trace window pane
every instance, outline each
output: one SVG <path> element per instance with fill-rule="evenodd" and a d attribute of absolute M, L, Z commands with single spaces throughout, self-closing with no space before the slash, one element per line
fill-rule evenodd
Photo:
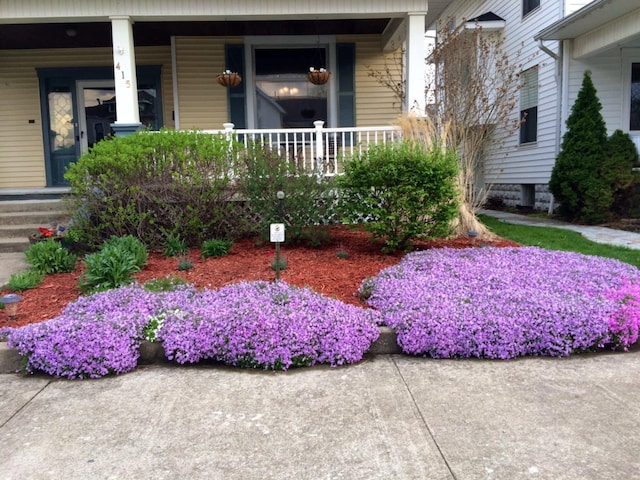
<path fill-rule="evenodd" d="M 522 144 L 529 143 L 537 141 L 537 107 L 533 107 L 526 110 L 521 110 L 521 116 L 524 120 L 520 127 L 520 143 Z"/>
<path fill-rule="evenodd" d="M 307 80 L 306 74 L 312 66 L 317 69 L 325 66 L 325 49 L 307 48 L 299 49 L 259 49 L 255 50 L 256 68 L 256 100 L 257 128 L 290 128 L 313 127 L 313 121 L 320 120 L 327 122 L 327 107 L 328 85 L 314 85 Z"/>
<path fill-rule="evenodd" d="M 523 0 L 523 17 L 527 15 L 528 13 L 540 6 L 540 0 Z"/>
<path fill-rule="evenodd" d="M 632 66 L 630 99 L 630 130 L 640 130 L 640 63 L 633 63 Z"/>

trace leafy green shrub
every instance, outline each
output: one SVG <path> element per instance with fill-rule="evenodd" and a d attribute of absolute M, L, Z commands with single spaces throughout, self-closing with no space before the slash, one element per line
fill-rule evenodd
<path fill-rule="evenodd" d="M 25 253 L 26 260 L 33 270 L 46 275 L 49 274 L 69 272 L 74 270 L 77 260 L 77 256 L 71 253 L 60 244 L 60 242 L 53 240 L 48 240 L 36 243 L 30 246 Z"/>
<path fill-rule="evenodd" d="M 566 123 L 567 129 L 563 137 L 561 149 L 553 168 L 549 184 L 549 189 L 559 203 L 558 213 L 567 220 L 594 223 L 601 222 L 607 218 L 613 199 L 612 186 L 603 174 L 603 166 L 607 141 L 606 125 L 601 114 L 602 107 L 588 71 L 584 73 L 582 86 Z"/>
<path fill-rule="evenodd" d="M 629 134 L 625 133 L 620 130 L 616 130 L 608 139 L 606 149 L 606 155 L 602 167 L 602 171 L 604 178 L 610 183 L 612 190 L 612 200 L 611 211 L 621 216 L 627 216 L 631 208 L 634 190 L 637 183 L 637 177 L 632 170 L 638 163 L 638 152 L 634 143 Z"/>
<path fill-rule="evenodd" d="M 166 257 L 170 257 L 187 254 L 187 248 L 186 241 L 178 234 L 170 233 L 167 237 L 164 244 L 164 254 Z"/>
<path fill-rule="evenodd" d="M 456 197 L 457 157 L 455 153 L 438 148 L 429 149 L 419 142 L 404 141 L 374 147 L 345 164 L 345 174 L 337 179 L 340 190 L 340 207 L 347 221 L 355 223 L 364 221 L 364 228 L 376 238 L 385 238 L 384 250 L 390 252 L 409 248 L 412 240 L 421 237 L 433 237 L 445 235 L 449 232 L 451 222 L 457 214 Z"/>
<path fill-rule="evenodd" d="M 8 289 L 20 292 L 25 290 L 35 288 L 43 282 L 45 275 L 41 272 L 32 269 L 20 272 L 11 275 L 8 285 Z"/>
<path fill-rule="evenodd" d="M 146 246 L 138 239 L 129 234 L 121 237 L 112 237 L 103 244 L 102 249 L 113 247 L 125 250 L 131 253 L 134 257 L 136 266 L 141 269 L 147 264 L 148 258 L 148 252 Z"/>
<path fill-rule="evenodd" d="M 186 256 L 179 256 L 178 259 L 178 270 L 181 271 L 185 271 L 189 270 L 193 268 L 193 264 L 191 260 Z"/>
<path fill-rule="evenodd" d="M 77 213 L 74 218 L 74 226 L 82 230 L 87 243 L 93 246 L 99 246 L 103 239 L 112 236 L 134 235 L 150 247 L 162 246 L 167 232 L 179 233 L 189 246 L 198 246 L 204 238 L 225 236 L 236 237 L 252 232 L 252 226 L 246 210 L 238 200 L 239 184 L 237 179 L 243 177 L 243 165 L 237 161 L 239 144 L 221 135 L 217 136 L 196 132 L 164 130 L 158 133 L 143 132 L 98 143 L 66 172 L 66 178 L 69 182 Z"/>
<path fill-rule="evenodd" d="M 204 242 L 201 249 L 201 257 L 204 259 L 211 257 L 219 257 L 227 255 L 233 243 L 232 241 L 217 239 L 209 239 Z"/>
<path fill-rule="evenodd" d="M 133 280 L 132 275 L 140 270 L 135 255 L 121 246 L 115 245 L 106 245 L 100 251 L 86 256 L 84 260 L 86 271 L 80 276 L 79 283 L 80 290 L 84 293 L 107 290 L 131 283 Z"/>
<path fill-rule="evenodd" d="M 86 256 L 84 260 L 86 271 L 80 276 L 79 285 L 82 292 L 92 292 L 106 290 L 131 283 L 133 280 L 132 275 L 142 269 L 147 264 L 148 253 L 144 244 L 138 239 L 130 235 L 120 237 L 112 237 L 104 243 L 98 252 Z"/>
<path fill-rule="evenodd" d="M 244 156 L 246 167 L 246 176 L 244 180 L 245 193 L 252 218 L 258 221 L 260 234 L 264 240 L 269 238 L 269 225 L 273 223 L 284 223 L 286 227 L 286 242 L 306 242 L 314 246 L 327 240 L 323 227 L 334 220 L 334 193 L 332 179 L 314 171 L 308 171 L 293 160 L 279 155 L 271 149 L 261 145 L 251 145 Z M 284 192 L 284 198 L 278 198 L 278 192 Z"/>

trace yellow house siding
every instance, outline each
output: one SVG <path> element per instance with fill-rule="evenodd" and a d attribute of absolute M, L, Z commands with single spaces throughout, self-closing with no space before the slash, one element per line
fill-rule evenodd
<path fill-rule="evenodd" d="M 92 48 L 68 50 L 52 49 L 8 51 L 0 51 L 0 86 L 2 90 L 2 107 L 0 111 L 0 188 L 37 188 L 46 186 L 46 180 L 42 131 L 43 119 L 41 118 L 39 85 L 36 68 L 43 68 L 107 66 L 112 65 L 112 48 Z M 172 104 L 171 56 L 169 47 L 141 47 L 136 49 L 137 61 L 139 65 L 162 65 L 162 79 L 163 109 L 165 125 L 172 126 Z"/>
<path fill-rule="evenodd" d="M 401 101 L 394 96 L 392 91 L 369 74 L 373 71 L 384 72 L 389 67 L 392 73 L 397 71 L 400 79 L 400 67 L 395 67 L 396 57 L 392 54 L 384 55 L 381 49 L 381 40 L 379 36 L 366 36 L 350 37 L 346 36 L 337 38 L 337 42 L 350 42 L 356 44 L 356 125 L 359 127 L 391 125 L 398 118 L 402 111 Z"/>
<path fill-rule="evenodd" d="M 176 47 L 176 64 L 180 118 L 180 129 L 221 129 L 228 118 L 227 90 L 216 83 L 215 77 L 224 70 L 224 39 L 209 37 L 177 37 L 175 41 Z"/>

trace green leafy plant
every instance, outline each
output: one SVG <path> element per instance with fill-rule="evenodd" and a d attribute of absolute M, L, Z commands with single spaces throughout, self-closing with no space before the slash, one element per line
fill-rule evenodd
<path fill-rule="evenodd" d="M 166 257 L 170 257 L 187 254 L 187 246 L 186 242 L 179 234 L 175 234 L 171 233 L 167 237 L 165 241 L 164 248 L 164 254 Z"/>
<path fill-rule="evenodd" d="M 113 237 L 104 243 L 99 251 L 86 256 L 84 260 L 86 271 L 80 276 L 79 285 L 82 292 L 92 292 L 106 290 L 128 284 L 133 281 L 132 275 L 142 269 L 146 264 L 148 257 L 148 253 L 143 243 L 135 237 L 129 235 L 122 237 Z"/>
<path fill-rule="evenodd" d="M 31 245 L 25 253 L 26 260 L 33 270 L 46 275 L 49 274 L 69 272 L 74 270 L 77 260 L 77 256 L 71 253 L 66 249 L 57 241 L 50 239 L 45 241 L 39 242 Z"/>
<path fill-rule="evenodd" d="M 341 247 L 339 247 L 336 253 L 337 257 L 341 259 L 348 259 L 350 256 L 348 252 L 345 248 Z"/>
<path fill-rule="evenodd" d="M 288 265 L 286 256 L 281 254 L 278 259 L 275 254 L 271 256 L 269 260 L 270 264 L 272 270 L 277 271 L 277 270 L 281 271 L 286 270 L 286 269 Z"/>
<path fill-rule="evenodd" d="M 127 235 L 120 237 L 112 237 L 108 240 L 104 242 L 102 249 L 113 247 L 130 252 L 134 257 L 136 266 L 141 269 L 147 264 L 148 258 L 148 252 L 146 246 L 137 238 L 131 235 Z"/>
<path fill-rule="evenodd" d="M 344 175 L 339 177 L 337 183 L 340 190 L 340 208 L 347 222 L 354 223 L 363 223 L 363 227 L 376 238 L 383 238 L 386 243 L 382 251 L 391 252 L 410 249 L 412 241 L 417 238 L 443 236 L 449 233 L 451 221 L 457 216 L 457 155 L 436 145 L 428 147 L 419 142 L 402 141 L 373 147 L 346 164 Z"/>
<path fill-rule="evenodd" d="M 284 223 L 286 227 L 286 242 L 300 242 L 315 246 L 325 243 L 328 239 L 323 226 L 335 220 L 335 192 L 332 179 L 316 171 L 306 170 L 304 166 L 288 158 L 279 155 L 271 149 L 262 145 L 257 144 L 249 147 L 244 158 L 246 166 L 246 175 L 244 179 L 245 194 L 252 217 L 258 219 L 260 233 L 263 239 L 269 239 L 269 226 L 273 223 Z M 277 193 L 281 191 L 284 195 L 279 198 Z"/>
<path fill-rule="evenodd" d="M 193 268 L 193 264 L 191 260 L 186 256 L 182 255 L 178 257 L 178 270 L 181 271 L 185 271 L 189 270 Z"/>
<path fill-rule="evenodd" d="M 173 291 L 179 286 L 184 285 L 188 282 L 178 277 L 174 276 L 168 276 L 163 278 L 148 280 L 150 281 L 145 282 L 143 286 L 145 290 L 156 293 L 161 292 Z"/>
<path fill-rule="evenodd" d="M 204 259 L 211 257 L 219 257 L 224 256 L 228 254 L 233 242 L 229 240 L 215 239 L 204 240 L 201 250 L 201 257 Z"/>
<path fill-rule="evenodd" d="M 80 290 L 84 293 L 107 290 L 131 283 L 133 280 L 132 275 L 140 270 L 135 257 L 133 253 L 121 247 L 114 245 L 110 245 L 102 248 L 100 251 L 86 256 L 84 260 L 86 271 L 80 276 L 79 283 Z"/>
<path fill-rule="evenodd" d="M 33 269 L 30 269 L 25 271 L 19 272 L 11 275 L 8 285 L 8 289 L 20 292 L 25 290 L 35 288 L 43 282 L 45 276 L 43 273 Z"/>

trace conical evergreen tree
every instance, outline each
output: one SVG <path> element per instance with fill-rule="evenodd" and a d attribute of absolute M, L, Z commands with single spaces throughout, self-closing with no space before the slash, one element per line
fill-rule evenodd
<path fill-rule="evenodd" d="M 561 149 L 552 172 L 549 187 L 555 198 L 559 202 L 558 213 L 566 219 L 591 223 L 601 222 L 607 217 L 612 201 L 611 187 L 602 175 L 602 169 L 607 141 L 606 125 L 600 112 L 602 108 L 589 71 L 584 73 L 582 85 L 566 123 L 567 129 L 563 137 Z"/>
<path fill-rule="evenodd" d="M 629 134 L 625 133 L 618 129 L 609 137 L 606 149 L 606 156 L 603 166 L 603 174 L 610 184 L 612 188 L 612 198 L 613 200 L 611 208 L 612 212 L 620 216 L 624 216 L 628 214 L 632 206 L 633 194 L 637 180 L 637 174 L 633 174 L 633 168 L 637 166 L 638 162 L 638 152 L 634 143 Z"/>

